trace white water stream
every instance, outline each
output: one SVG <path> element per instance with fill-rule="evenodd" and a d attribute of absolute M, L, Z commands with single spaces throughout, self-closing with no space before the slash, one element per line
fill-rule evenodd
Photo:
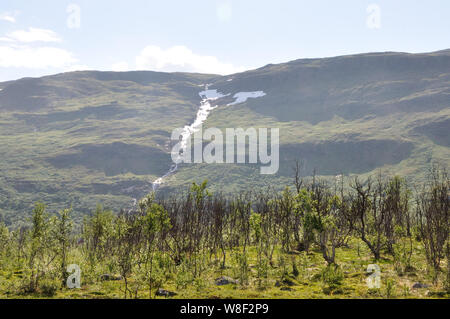
<path fill-rule="evenodd" d="M 194 133 L 198 131 L 201 126 L 206 120 L 213 109 L 217 108 L 217 106 L 212 106 L 210 102 L 230 95 L 231 94 L 223 94 L 214 89 L 215 90 L 210 90 L 208 84 L 204 86 L 204 91 L 199 92 L 200 97 L 202 98 L 198 112 L 194 121 L 191 125 L 185 126 L 181 134 L 180 149 L 180 153 L 178 154 L 175 162 L 179 162 L 183 153 L 185 152 L 188 141 Z M 253 92 L 242 92 L 236 93 L 233 97 L 235 101 L 227 105 L 230 106 L 246 102 L 250 98 L 255 98 L 262 97 L 267 94 L 262 91 L 257 91 Z M 166 178 L 173 174 L 178 170 L 178 163 L 173 163 L 167 173 L 153 182 L 152 187 L 153 193 L 159 188 Z M 130 213 L 137 205 L 137 199 L 133 199 L 133 208 L 128 212 Z M 227 80 L 232 82 L 232 79 Z"/>
<path fill-rule="evenodd" d="M 210 90 L 209 85 L 205 85 L 205 90 L 199 93 L 200 97 L 202 98 L 201 103 L 194 122 L 190 125 L 183 128 L 183 132 L 181 134 L 180 149 L 180 153 L 184 153 L 186 149 L 187 145 L 187 141 L 191 138 L 192 134 L 198 131 L 200 126 L 205 122 L 211 111 L 218 106 L 212 106 L 211 102 L 218 99 L 229 95 L 230 94 L 225 95 L 221 93 L 216 90 Z M 161 177 L 156 180 L 152 184 L 153 191 L 156 191 L 160 185 L 164 182 L 164 179 L 176 172 L 178 168 L 178 164 L 173 163 L 170 168 L 168 172 Z M 178 159 L 182 158 L 180 154 L 178 154 Z"/>

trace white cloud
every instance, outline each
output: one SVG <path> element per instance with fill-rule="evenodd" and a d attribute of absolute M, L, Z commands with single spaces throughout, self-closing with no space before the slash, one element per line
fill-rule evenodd
<path fill-rule="evenodd" d="M 220 21 L 225 22 L 231 20 L 232 16 L 232 7 L 231 3 L 227 2 L 224 2 L 217 5 L 217 11 L 216 9 L 217 16 Z"/>
<path fill-rule="evenodd" d="M 44 47 L 34 48 L 26 46 L 0 46 L 0 67 L 11 67 L 37 69 L 68 67 L 77 61 L 70 52 L 63 49 L 52 47 Z"/>
<path fill-rule="evenodd" d="M 51 46 L 35 45 L 35 42 L 62 42 L 61 38 L 54 32 L 50 30 L 30 27 L 28 30 L 17 30 L 6 35 L 0 38 L 0 68 L 21 68 L 39 70 L 56 69 L 68 71 L 81 70 L 91 69 L 84 65 L 76 64 L 78 61 L 71 52 L 64 49 Z"/>
<path fill-rule="evenodd" d="M 127 62 L 116 62 L 118 63 L 114 63 L 111 67 L 111 70 L 114 71 L 119 72 L 124 71 L 128 71 L 130 70 L 129 65 Z"/>
<path fill-rule="evenodd" d="M 157 46 L 148 46 L 141 51 L 140 55 L 136 57 L 136 67 L 139 69 L 147 69 L 159 71 L 174 72 L 197 72 L 201 73 L 230 74 L 240 72 L 246 69 L 241 67 L 236 67 L 231 64 L 222 62 L 213 56 L 204 56 L 193 53 L 190 49 L 184 46 L 175 46 L 164 50 Z"/>
<path fill-rule="evenodd" d="M 25 30 L 19 30 L 11 32 L 7 36 L 10 40 L 15 41 L 26 43 L 37 42 L 61 42 L 61 39 L 54 31 L 45 29 L 34 28 L 30 27 L 27 31 Z"/>
<path fill-rule="evenodd" d="M 11 23 L 15 23 L 16 21 L 15 15 L 8 13 L 0 13 L 0 20 L 6 21 Z"/>

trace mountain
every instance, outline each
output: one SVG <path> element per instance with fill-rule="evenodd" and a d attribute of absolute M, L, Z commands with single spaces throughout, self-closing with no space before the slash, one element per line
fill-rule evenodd
<path fill-rule="evenodd" d="M 151 190 L 153 181 L 167 172 L 171 165 L 170 151 L 174 141 L 169 140 L 172 130 L 193 123 L 199 108 L 204 84 L 226 95 L 211 102 L 215 107 L 204 124 L 204 128 L 280 128 L 280 169 L 276 175 L 261 175 L 258 164 L 181 164 L 176 173 L 166 178 L 158 193 L 165 194 L 180 190 L 194 181 L 208 179 L 213 191 L 233 192 L 269 186 L 279 189 L 292 182 L 292 168 L 296 160 L 302 161 L 302 174 L 309 177 L 313 172 L 332 180 L 337 175 L 370 175 L 379 172 L 405 175 L 412 184 L 424 179 L 431 164 L 437 162 L 448 167 L 450 156 L 450 50 L 430 53 L 418 54 L 386 52 L 317 59 L 303 59 L 227 76 L 182 73 L 134 72 L 73 72 L 38 78 L 29 78 L 0 83 L 0 217 L 10 224 L 22 222 L 36 200 L 44 201 L 52 211 L 71 205 L 79 218 L 100 203 L 116 210 L 130 206 L 133 198 L 139 198 Z M 264 95 L 236 104 L 235 93 L 263 91 Z"/>

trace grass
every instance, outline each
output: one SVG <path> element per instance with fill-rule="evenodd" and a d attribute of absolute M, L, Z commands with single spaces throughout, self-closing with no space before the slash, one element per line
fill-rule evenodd
<path fill-rule="evenodd" d="M 331 289 L 322 281 L 321 276 L 326 264 L 318 251 L 284 254 L 277 249 L 274 256 L 274 267 L 269 267 L 268 275 L 261 285 L 257 277 L 256 247 L 250 247 L 248 251 L 249 279 L 247 284 L 216 286 L 215 279 L 225 275 L 236 279 L 237 265 L 233 259 L 229 257 L 225 269 L 221 269 L 220 262 L 213 257 L 207 261 L 207 266 L 200 278 L 188 280 L 182 288 L 177 282 L 177 273 L 166 273 L 166 282 L 162 285 L 164 289 L 178 293 L 174 298 L 191 299 L 252 299 L 256 298 L 273 299 L 368 299 L 393 298 L 397 299 L 432 298 L 440 298 L 449 299 L 450 295 L 444 293 L 440 285 L 434 286 L 427 272 L 422 247 L 416 242 L 412 260 L 413 269 L 406 273 L 398 273 L 395 269 L 392 258 L 387 257 L 375 262 L 370 256 L 368 249 L 358 239 L 352 239 L 349 243 L 348 247 L 338 248 L 336 258 L 343 276 L 342 283 Z M 99 281 L 99 276 L 105 269 L 96 269 L 95 276 L 91 273 L 81 276 L 82 285 L 81 289 L 57 289 L 54 296 L 46 296 L 41 293 L 20 295 L 13 291 L 20 279 L 20 271 L 4 270 L 0 271 L 0 298 L 35 298 L 100 299 L 105 298 L 110 299 L 123 298 L 124 280 L 114 281 Z M 377 263 L 381 269 L 381 289 L 369 289 L 366 283 L 367 276 L 366 272 L 367 266 L 372 263 Z M 137 298 L 149 298 L 148 292 L 142 285 Z M 411 287 L 417 282 L 428 284 L 430 288 L 415 289 Z M 134 287 L 138 282 L 136 278 L 130 277 L 130 286 Z M 288 284 L 276 284 L 282 281 L 282 277 L 288 279 Z M 292 262 L 296 265 L 298 272 L 293 274 Z M 284 257 L 286 264 L 280 263 L 280 256 Z M 287 273 L 283 276 L 284 268 Z"/>

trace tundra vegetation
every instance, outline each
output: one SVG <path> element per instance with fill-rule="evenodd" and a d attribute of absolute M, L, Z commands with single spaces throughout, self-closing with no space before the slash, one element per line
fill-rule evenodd
<path fill-rule="evenodd" d="M 370 178 L 337 179 L 334 185 L 317 178 L 305 183 L 296 165 L 294 186 L 279 193 L 272 190 L 244 193 L 228 196 L 208 192 L 207 181 L 192 185 L 185 193 L 157 199 L 153 193 L 140 200 L 135 209 L 115 214 L 98 206 L 90 216 L 86 216 L 77 232 L 71 219 L 71 209 L 66 209 L 55 215 L 48 214 L 43 203 L 36 204 L 28 227 L 15 228 L 0 225 L 0 298 L 313 298 L 446 298 L 450 297 L 449 178 L 444 169 L 435 167 L 431 170 L 429 180 L 421 186 L 411 189 L 403 178 L 378 176 Z M 66 284 L 69 274 L 67 267 L 72 264 L 80 265 L 81 273 L 81 289 L 69 289 Z M 370 274 L 366 271 L 369 264 L 377 264 L 381 270 L 381 287 L 369 288 L 366 281 Z"/>

